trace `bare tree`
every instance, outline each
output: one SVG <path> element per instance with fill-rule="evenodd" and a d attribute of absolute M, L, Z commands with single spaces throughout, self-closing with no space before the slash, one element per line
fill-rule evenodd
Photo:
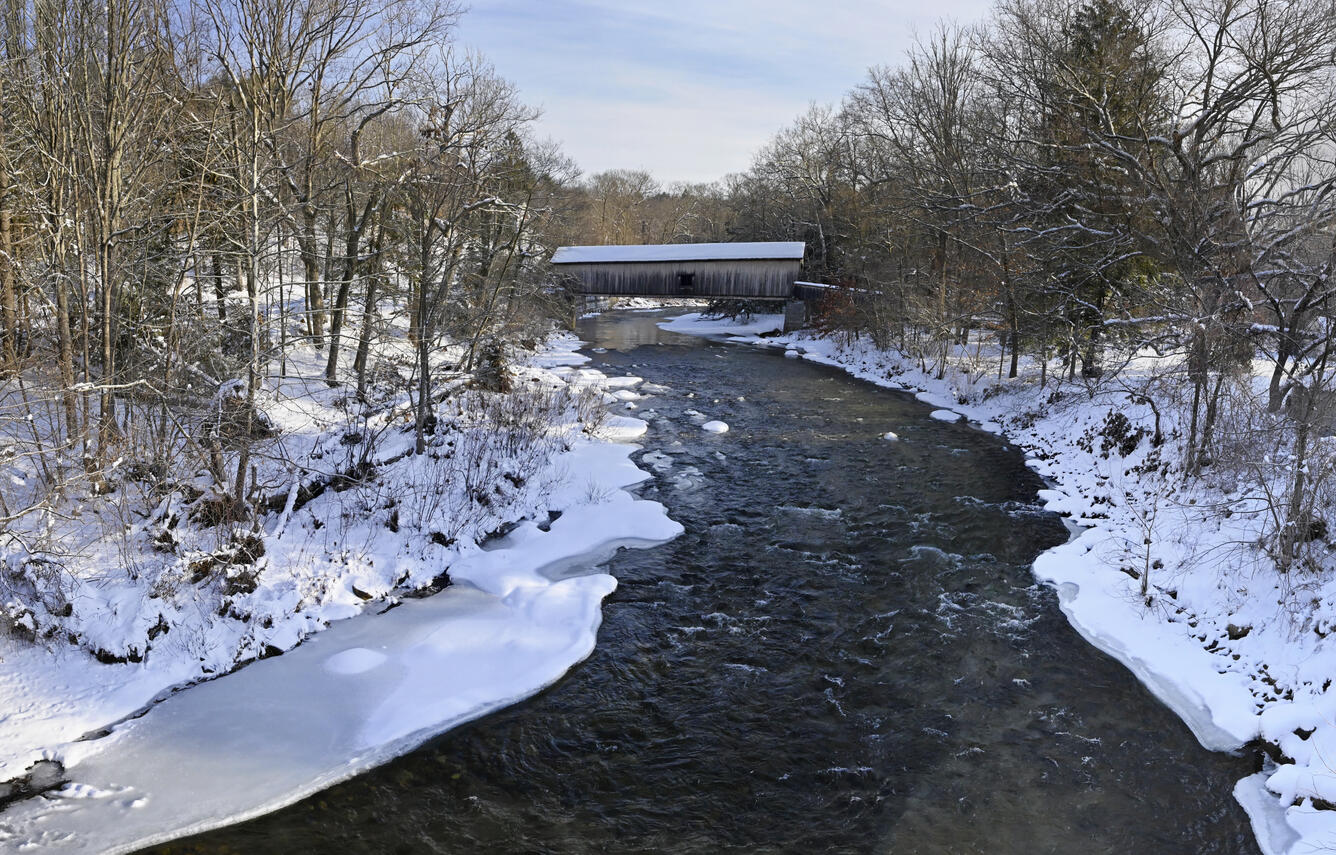
<path fill-rule="evenodd" d="M 412 329 L 417 358 L 416 449 L 424 452 L 433 391 L 431 353 L 451 309 L 466 247 L 472 241 L 471 218 L 478 212 L 490 209 L 514 209 L 514 204 L 496 195 L 495 177 L 507 138 L 535 115 L 518 103 L 512 86 L 499 78 L 475 56 L 449 57 L 422 99 L 427 107 L 409 174 L 402 189 L 406 231 L 412 243 L 407 265 L 412 313 Z"/>

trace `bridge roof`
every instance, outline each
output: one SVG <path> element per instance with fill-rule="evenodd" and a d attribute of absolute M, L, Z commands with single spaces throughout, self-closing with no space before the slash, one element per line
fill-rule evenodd
<path fill-rule="evenodd" d="M 567 246 L 559 248 L 552 257 L 553 264 L 600 263 L 637 263 L 729 260 L 802 260 L 805 250 L 805 242 L 747 242 L 646 245 Z"/>

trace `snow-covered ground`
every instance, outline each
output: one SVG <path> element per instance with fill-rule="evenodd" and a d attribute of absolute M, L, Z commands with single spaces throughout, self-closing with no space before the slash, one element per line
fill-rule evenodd
<path fill-rule="evenodd" d="M 675 307 L 704 309 L 708 305 L 708 301 L 694 298 L 676 298 L 636 297 L 585 297 L 586 310 L 580 317 L 592 317 L 609 310 L 628 311 L 654 311 Z"/>
<path fill-rule="evenodd" d="M 735 319 L 707 317 L 700 313 L 689 313 L 660 323 L 659 327 L 669 331 L 700 335 L 714 335 L 725 334 L 733 336 L 756 335 L 782 330 L 783 324 L 783 315 L 747 315 Z"/>
<path fill-rule="evenodd" d="M 1156 449 L 1149 440 L 1154 414 L 1134 393 L 1137 377 L 1149 377 L 1156 367 L 1150 359 L 1130 365 L 1119 380 L 1090 386 L 1053 377 L 1041 388 L 1038 365 L 1028 364 L 1016 380 L 1001 379 L 999 352 L 977 343 L 955 349 L 940 376 L 908 356 L 878 349 L 866 340 L 822 337 L 808 331 L 778 336 L 782 317 L 752 318 L 745 326 L 690 314 L 660 325 L 667 330 L 705 335 L 728 335 L 735 341 L 784 350 L 784 355 L 836 366 L 879 385 L 913 392 L 942 419 L 967 418 L 982 429 L 1002 434 L 1025 451 L 1029 465 L 1052 485 L 1040 495 L 1048 508 L 1067 517 L 1078 537 L 1039 556 L 1034 573 L 1056 587 L 1064 613 L 1083 636 L 1124 663 L 1213 750 L 1236 750 L 1260 738 L 1272 747 L 1264 771 L 1239 781 L 1234 793 L 1251 818 L 1261 849 L 1268 855 L 1336 851 L 1336 741 L 1336 646 L 1326 641 L 1336 622 L 1336 581 L 1281 575 L 1259 550 L 1256 518 L 1221 511 L 1239 498 L 1226 476 L 1215 483 L 1183 484 L 1171 413 L 1162 426 L 1169 439 Z M 871 433 L 895 439 L 896 424 L 868 424 Z M 1149 604 L 1141 593 L 1141 576 L 1148 573 Z"/>
<path fill-rule="evenodd" d="M 357 489 L 325 495 L 266 521 L 265 582 L 232 602 L 250 612 L 264 645 L 284 651 L 315 630 L 330 626 L 285 655 L 264 659 L 219 679 L 172 694 L 171 688 L 198 679 L 248 649 L 237 642 L 250 620 L 196 621 L 174 611 L 168 638 L 182 643 L 155 645 L 133 662 L 101 665 L 83 648 L 0 636 L 0 782 L 16 778 L 40 759 L 63 763 L 66 783 L 53 794 L 15 803 L 0 815 L 0 851 L 118 852 L 273 810 L 406 750 L 425 738 L 541 690 L 592 651 L 603 599 L 617 581 L 592 569 L 619 547 L 659 543 L 681 532 L 657 503 L 638 500 L 623 489 L 647 477 L 628 460 L 645 422 L 611 415 L 591 430 L 555 425 L 561 436 L 536 474 L 494 503 L 495 517 L 478 517 L 447 546 L 434 542 L 431 523 L 406 530 L 412 488 L 435 479 L 431 455 L 401 458 L 394 441 L 377 449 L 383 466 L 374 498 Z M 517 384 L 555 391 L 590 390 L 596 401 L 622 402 L 640 381 L 584 369 L 573 338 L 565 335 L 516 372 Z M 431 598 L 398 600 L 392 594 L 447 573 L 453 585 Z M 116 581 L 93 615 L 132 607 L 130 586 Z M 449 433 L 444 418 L 437 431 L 462 456 L 470 442 L 461 411 L 459 433 Z M 526 519 L 502 538 L 482 544 L 482 534 L 508 519 Z M 412 509 L 454 519 L 450 505 Z M 404 529 L 390 523 L 396 507 L 404 512 Z M 319 580 L 319 596 L 301 589 Z M 158 595 L 177 609 L 182 598 Z"/>

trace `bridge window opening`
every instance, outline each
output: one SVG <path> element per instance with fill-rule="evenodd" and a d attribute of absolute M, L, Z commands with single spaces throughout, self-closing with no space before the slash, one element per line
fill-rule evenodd
<path fill-rule="evenodd" d="M 677 273 L 678 287 L 680 292 L 684 294 L 690 294 L 694 293 L 694 273 L 684 273 Z"/>

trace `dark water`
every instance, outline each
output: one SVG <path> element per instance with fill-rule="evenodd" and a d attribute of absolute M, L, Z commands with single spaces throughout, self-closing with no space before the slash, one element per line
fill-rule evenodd
<path fill-rule="evenodd" d="M 1038 552 L 1067 538 L 1062 524 L 1033 505 L 1038 480 L 1002 441 L 962 426 L 931 421 L 928 407 L 819 366 L 752 349 L 659 333 L 643 313 L 585 321 L 582 336 L 610 349 L 594 362 L 610 374 L 631 373 L 668 388 L 641 403 L 637 414 L 652 422 L 640 464 L 659 470 L 642 494 L 665 503 L 687 533 L 665 547 L 622 552 L 609 564 L 621 587 L 605 604 L 598 646 L 591 658 L 536 698 L 446 734 L 399 760 L 264 818 L 152 850 L 161 853 L 556 853 L 621 852 L 1058 853 L 1257 853 L 1231 787 L 1253 769 L 1247 760 L 1208 752 L 1118 664 L 1087 645 L 1065 623 L 1052 592 L 1036 585 L 1027 566 Z M 732 425 L 722 437 L 701 432 L 692 409 Z M 901 443 L 878 438 L 893 428 Z"/>

